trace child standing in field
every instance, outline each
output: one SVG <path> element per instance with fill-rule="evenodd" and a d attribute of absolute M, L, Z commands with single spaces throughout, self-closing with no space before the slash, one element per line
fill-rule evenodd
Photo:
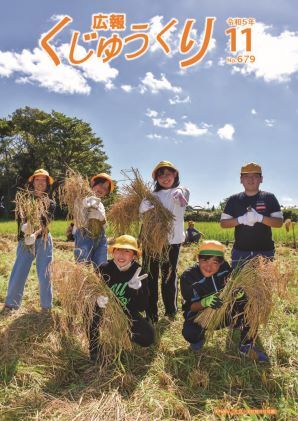
<path fill-rule="evenodd" d="M 223 303 L 219 296 L 220 291 L 223 289 L 228 279 L 231 269 L 224 257 L 225 247 L 218 241 L 211 240 L 202 242 L 198 252 L 198 263 L 185 271 L 181 277 L 181 291 L 184 302 L 183 307 L 185 321 L 184 322 L 182 333 L 184 337 L 190 344 L 191 349 L 198 352 L 204 344 L 205 340 L 205 328 L 198 323 L 194 321 L 199 314 L 208 308 L 219 309 Z M 239 348 L 239 352 L 243 355 L 250 356 L 252 351 L 255 358 L 261 362 L 267 361 L 268 357 L 254 346 L 254 338 L 248 337 L 249 326 L 244 323 L 244 318 L 243 314 L 246 301 L 244 292 L 240 290 L 235 290 L 236 300 L 225 316 L 225 321 L 216 328 L 219 329 L 229 326 L 236 328 L 240 328 L 241 332 Z"/>
<path fill-rule="evenodd" d="M 177 312 L 177 295 L 178 291 L 177 278 L 177 268 L 180 246 L 185 241 L 184 222 L 184 217 L 185 209 L 189 199 L 189 189 L 180 186 L 179 175 L 178 169 L 169 161 L 162 161 L 157 164 L 153 170 L 152 175 L 155 185 L 153 193 L 160 200 L 164 207 L 171 211 L 175 218 L 172 231 L 168 239 L 168 247 L 166 259 L 162 261 L 143 255 L 143 267 L 148 273 L 148 282 L 150 294 L 148 314 L 148 318 L 155 324 L 158 320 L 158 285 L 159 271 L 161 268 L 161 276 L 162 280 L 161 287 L 162 297 L 165 308 L 165 315 L 172 319 L 174 318 Z M 143 200 L 140 206 L 140 213 L 142 214 L 153 208 L 152 204 L 146 200 Z"/>
<path fill-rule="evenodd" d="M 28 234 L 28 225 L 18 217 L 18 243 L 15 262 L 10 276 L 7 294 L 5 302 L 5 309 L 16 309 L 20 307 L 23 295 L 25 284 L 33 261 L 36 257 L 36 266 L 39 284 L 40 296 L 40 303 L 43 310 L 49 310 L 52 306 L 52 291 L 50 279 L 49 267 L 52 261 L 53 253 L 53 246 L 51 234 L 48 231 L 48 223 L 54 217 L 55 203 L 52 199 L 47 210 L 47 216 L 41 218 L 39 227 L 34 233 Z M 33 192 L 33 196 L 34 200 L 39 200 L 42 196 L 50 194 L 50 188 L 53 183 L 53 179 L 45 169 L 37 169 L 29 179 L 29 187 Z"/>
<path fill-rule="evenodd" d="M 136 260 L 141 254 L 135 238 L 129 235 L 122 235 L 116 239 L 114 244 L 109 248 L 113 258 L 99 267 L 98 270 L 103 279 L 111 289 L 118 299 L 126 315 L 132 322 L 131 327 L 132 341 L 143 347 L 147 347 L 154 343 L 154 330 L 150 323 L 140 314 L 147 309 L 149 296 L 148 288 L 146 279 L 148 275 L 143 272 L 141 267 Z M 107 296 L 98 296 L 97 303 L 89 334 L 89 347 L 91 360 L 95 362 L 100 359 L 100 340 L 99 328 L 104 308 L 109 305 Z"/>
<path fill-rule="evenodd" d="M 73 230 L 75 243 L 74 255 L 77 262 L 82 262 L 93 263 L 94 267 L 98 267 L 103 263 L 107 261 L 107 239 L 105 233 L 105 224 L 106 222 L 105 209 L 100 199 L 112 193 L 115 187 L 113 180 L 107 173 L 99 173 L 91 178 L 91 187 L 96 197 L 89 197 L 84 199 L 82 205 L 82 210 L 87 214 L 86 228 L 76 229 Z M 87 228 L 93 219 L 99 228 L 95 234 L 92 234 L 91 230 Z"/>

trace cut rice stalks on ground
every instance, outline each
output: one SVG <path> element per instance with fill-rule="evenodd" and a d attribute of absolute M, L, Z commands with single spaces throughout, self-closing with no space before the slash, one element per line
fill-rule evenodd
<path fill-rule="evenodd" d="M 15 214 L 16 218 L 21 220 L 21 224 L 27 224 L 27 227 L 25 236 L 29 236 L 33 234 L 41 228 L 41 220 L 46 227 L 49 222 L 49 217 L 48 212 L 51 202 L 50 197 L 46 194 L 44 194 L 39 197 L 35 197 L 33 191 L 28 189 L 19 189 L 16 194 L 15 201 L 16 206 L 15 210 Z M 48 229 L 42 229 L 42 237 L 45 242 L 48 234 Z"/>
<path fill-rule="evenodd" d="M 129 350 L 132 346 L 130 338 L 130 323 L 122 308 L 120 303 L 109 287 L 100 276 L 95 273 L 92 266 L 63 261 L 55 261 L 52 265 L 52 274 L 51 279 L 56 296 L 61 305 L 61 311 L 57 313 L 60 325 L 64 332 L 71 335 L 75 332 L 83 337 L 89 334 L 89 330 L 92 322 L 97 299 L 100 295 L 108 297 L 109 301 L 105 309 L 103 309 L 99 330 L 100 330 L 100 344 L 102 348 L 102 353 L 101 358 L 103 363 L 111 360 L 122 350 Z"/>
<path fill-rule="evenodd" d="M 237 291 L 244 291 L 247 302 L 244 308 L 244 323 L 250 326 L 248 337 L 255 338 L 260 325 L 266 326 L 273 306 L 273 293 L 283 296 L 286 292 L 288 282 L 293 277 L 293 272 L 287 268 L 283 271 L 277 261 L 272 261 L 265 257 L 257 256 L 246 263 L 240 268 L 236 268 L 231 274 L 225 287 L 219 295 L 224 304 L 217 310 L 208 308 L 200 313 L 195 320 L 207 330 L 207 334 L 212 334 L 217 327 L 221 325 L 236 301 Z"/>
<path fill-rule="evenodd" d="M 103 228 L 104 222 L 102 222 L 97 219 L 92 219 L 88 218 L 88 212 L 87 208 L 83 206 L 84 199 L 90 198 L 94 198 L 94 202 L 100 202 L 100 198 L 94 197 L 94 193 L 89 185 L 88 179 L 83 177 L 80 173 L 70 169 L 67 173 L 63 183 L 59 188 L 59 198 L 61 205 L 65 205 L 67 208 L 67 219 L 72 220 L 77 228 L 85 230 L 87 234 L 94 238 L 98 237 Z"/>
<path fill-rule="evenodd" d="M 131 170 L 133 177 L 129 176 L 126 171 L 122 173 L 128 179 L 128 184 L 124 185 L 114 204 L 111 207 L 108 214 L 108 220 L 115 236 L 119 236 L 125 234 L 135 235 L 136 228 L 140 233 L 139 238 L 141 242 L 143 251 L 149 257 L 162 259 L 166 255 L 168 247 L 168 240 L 173 228 L 174 217 L 172 213 L 164 207 L 158 198 L 151 191 L 149 183 L 144 183 L 139 171 L 133 168 Z M 141 216 L 139 212 L 140 203 L 144 200 L 148 200 L 154 207 L 146 212 Z"/>

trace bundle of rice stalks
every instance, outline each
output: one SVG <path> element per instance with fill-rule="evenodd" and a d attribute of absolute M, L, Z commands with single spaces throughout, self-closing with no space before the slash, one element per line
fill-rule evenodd
<path fill-rule="evenodd" d="M 229 314 L 236 300 L 237 291 L 244 291 L 247 301 L 244 307 L 244 323 L 249 325 L 248 337 L 255 338 L 260 325 L 266 325 L 268 321 L 273 305 L 272 297 L 274 291 L 279 291 L 280 285 L 286 285 L 291 275 L 290 272 L 280 273 L 276 262 L 271 261 L 264 257 L 258 256 L 248 262 L 240 268 L 236 268 L 232 273 L 225 287 L 222 291 L 219 296 L 223 301 L 223 306 L 216 310 L 208 308 L 198 315 L 195 321 L 207 329 L 207 333 L 211 334 L 215 330 L 217 326 L 221 325 Z"/>
<path fill-rule="evenodd" d="M 126 234 L 134 234 L 136 227 L 140 230 L 140 224 L 142 224 L 141 228 L 140 239 L 144 253 L 148 256 L 161 259 L 166 254 L 168 243 L 168 239 L 173 227 L 174 217 L 172 213 L 164 207 L 158 198 L 151 192 L 149 183 L 145 183 L 137 169 L 132 168 L 133 178 L 129 177 L 124 171 L 123 173 L 130 182 L 122 188 L 121 194 L 117 197 L 116 201 L 109 210 L 108 219 L 115 236 Z M 154 207 L 140 216 L 139 209 L 140 205 L 143 200 L 148 200 Z"/>
<path fill-rule="evenodd" d="M 67 261 L 55 261 L 52 266 L 52 272 L 51 281 L 58 299 L 61 304 L 62 310 L 59 314 L 60 322 L 65 332 L 70 334 L 74 329 L 84 336 L 89 333 L 89 329 L 91 325 L 97 298 L 101 295 L 108 297 L 109 301 L 106 307 L 103 311 L 100 326 L 100 343 L 102 347 L 102 361 L 104 362 L 118 354 L 121 349 L 127 350 L 131 349 L 130 330 L 130 325 L 129 321 L 116 297 L 101 277 L 95 273 L 92 267 Z"/>
<path fill-rule="evenodd" d="M 42 220 L 44 225 L 48 225 L 49 221 L 48 210 L 50 206 L 51 201 L 48 195 L 44 194 L 36 198 L 33 191 L 26 189 L 19 189 L 16 194 L 15 200 L 16 206 L 15 210 L 16 218 L 20 218 L 22 224 L 27 223 L 26 236 L 29 236 L 34 233 L 41 228 L 41 222 Z M 48 233 L 47 229 L 42 231 L 43 239 L 45 240 Z"/>
<path fill-rule="evenodd" d="M 290 219 L 287 219 L 284 221 L 284 225 L 286 229 L 286 232 L 289 233 L 291 229 L 292 231 L 294 247 L 295 249 L 296 247 L 296 243 L 295 230 L 296 222 L 295 222 Z"/>
<path fill-rule="evenodd" d="M 60 203 L 67 206 L 68 211 L 67 218 L 73 221 L 76 227 L 80 229 L 83 228 L 90 236 L 94 238 L 98 237 L 105 223 L 98 220 L 99 219 L 88 218 L 88 208 L 83 206 L 83 201 L 87 199 L 94 199 L 94 208 L 96 208 L 96 203 L 101 201 L 99 198 L 95 197 L 93 192 L 89 185 L 88 179 L 83 177 L 79 172 L 69 169 L 62 185 L 59 189 L 59 195 Z"/>

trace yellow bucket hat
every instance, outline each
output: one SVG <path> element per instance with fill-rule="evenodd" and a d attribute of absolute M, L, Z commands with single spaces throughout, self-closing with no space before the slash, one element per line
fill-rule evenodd
<path fill-rule="evenodd" d="M 109 175 L 105 173 L 99 173 L 91 178 L 91 187 L 93 187 L 93 185 L 96 180 L 96 179 L 101 178 L 105 179 L 105 180 L 109 181 L 110 185 L 110 193 L 112 193 L 115 187 L 115 184 L 110 175 Z"/>
<path fill-rule="evenodd" d="M 113 244 L 109 246 L 109 253 L 113 253 L 114 249 L 126 249 L 136 251 L 139 258 L 141 255 L 141 251 L 138 247 L 137 241 L 133 236 L 127 235 L 123 235 L 119 237 L 118 237 Z"/>
<path fill-rule="evenodd" d="M 167 167 L 171 168 L 177 172 L 179 176 L 179 172 L 178 170 L 171 162 L 167 161 L 162 161 L 158 163 L 153 170 L 152 175 L 152 177 L 155 181 L 156 179 L 156 173 L 160 168 Z"/>
<path fill-rule="evenodd" d="M 49 175 L 48 171 L 47 171 L 43 169 L 37 169 L 28 179 L 29 182 L 33 182 L 33 181 L 36 176 L 41 176 L 39 175 L 46 176 L 48 179 L 48 181 L 51 186 L 54 182 L 53 178 Z"/>
<path fill-rule="evenodd" d="M 245 164 L 241 168 L 241 174 L 254 173 L 262 174 L 262 170 L 261 166 L 253 162 Z"/>
<path fill-rule="evenodd" d="M 224 257 L 225 250 L 225 246 L 221 243 L 219 241 L 213 240 L 206 240 L 201 243 L 201 244 L 199 248 L 198 255 L 201 256 L 205 255 L 210 256 L 219 256 Z"/>

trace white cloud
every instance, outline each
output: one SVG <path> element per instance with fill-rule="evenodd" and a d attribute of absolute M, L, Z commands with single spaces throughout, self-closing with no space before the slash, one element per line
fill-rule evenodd
<path fill-rule="evenodd" d="M 180 93 L 182 92 L 182 88 L 181 87 L 173 86 L 166 78 L 164 74 L 161 74 L 161 78 L 160 79 L 156 79 L 153 74 L 154 73 L 148 72 L 147 72 L 145 76 L 141 81 L 140 90 L 141 93 L 145 93 L 148 89 L 151 93 L 155 94 L 161 91 L 167 91 L 176 93 Z"/>
<path fill-rule="evenodd" d="M 113 68 L 107 63 L 103 63 L 93 56 L 84 63 L 75 67 L 67 63 L 66 59 L 69 49 L 69 44 L 63 44 L 55 49 L 61 61 L 61 65 L 56 66 L 45 52 L 39 48 L 34 48 L 33 51 L 24 48 L 21 53 L 11 52 L 4 52 L 0 51 L 0 76 L 5 77 L 11 77 L 15 76 L 15 81 L 19 83 L 36 85 L 47 89 L 53 92 L 63 94 L 89 94 L 92 87 L 88 84 L 88 80 L 104 84 L 106 89 L 110 89 L 115 88 L 112 81 L 119 73 L 117 69 Z M 76 51 L 79 57 L 83 56 L 87 53 L 83 47 L 78 46 Z"/>
<path fill-rule="evenodd" d="M 229 124 L 225 124 L 222 128 L 218 129 L 217 133 L 221 139 L 228 140 L 233 140 L 233 136 L 235 132 L 233 125 Z"/>
<path fill-rule="evenodd" d="M 257 113 L 257 111 L 253 108 L 252 110 L 251 108 L 251 113 L 252 115 L 256 115 Z"/>
<path fill-rule="evenodd" d="M 16 73 L 18 83 L 29 83 L 40 86 L 57 93 L 68 93 L 72 94 L 76 93 L 83 94 L 90 94 L 91 88 L 79 70 L 71 66 L 63 64 L 55 66 L 49 57 L 39 48 L 36 48 L 32 51 L 25 49 L 20 53 L 10 52 L 0 52 L 0 76 L 5 77 L 11 77 Z"/>
<path fill-rule="evenodd" d="M 130 93 L 133 89 L 134 88 L 130 85 L 121 85 L 121 89 L 128 93 Z"/>
<path fill-rule="evenodd" d="M 281 198 L 281 204 L 284 206 L 294 206 L 296 205 L 294 204 L 298 202 L 297 199 L 295 203 L 295 201 L 294 198 L 286 196 L 285 196 Z"/>
<path fill-rule="evenodd" d="M 149 32 L 150 42 L 150 51 L 152 52 L 159 51 L 163 51 L 163 50 L 160 44 L 156 41 L 156 37 L 161 31 L 166 24 L 168 22 L 163 22 L 164 18 L 163 16 L 154 16 L 154 17 L 150 19 L 150 28 Z M 172 45 L 174 41 L 173 37 L 173 33 L 177 30 L 177 26 L 172 26 L 162 37 L 164 41 L 170 45 Z"/>
<path fill-rule="evenodd" d="M 148 134 L 146 137 L 152 140 L 161 140 L 163 137 L 160 135 L 153 133 L 155 134 Z"/>
<path fill-rule="evenodd" d="M 185 122 L 184 124 L 184 128 L 182 129 L 178 129 L 176 132 L 177 134 L 186 136 L 197 137 L 204 135 L 208 133 L 208 125 L 204 124 L 202 124 L 202 127 L 199 127 L 195 124 L 191 122 Z"/>
<path fill-rule="evenodd" d="M 149 118 L 153 117 L 157 117 L 158 116 L 158 112 L 154 110 L 148 108 L 146 112 L 146 116 L 150 117 Z"/>
<path fill-rule="evenodd" d="M 264 122 L 265 122 L 265 126 L 270 127 L 274 127 L 276 124 L 276 120 L 272 119 L 265 119 Z"/>
<path fill-rule="evenodd" d="M 164 128 L 173 128 L 177 123 L 175 119 L 167 117 L 168 118 L 152 118 L 153 125 L 157 127 Z"/>
<path fill-rule="evenodd" d="M 185 98 L 181 98 L 179 95 L 175 95 L 174 97 L 169 99 L 169 103 L 172 105 L 179 104 L 191 103 L 190 96 L 186 96 Z"/>
<path fill-rule="evenodd" d="M 217 63 L 219 67 L 220 65 L 221 67 L 225 65 L 226 64 L 226 60 L 222 57 L 220 57 Z"/>
<path fill-rule="evenodd" d="M 255 55 L 255 62 L 243 64 L 238 67 L 243 75 L 254 74 L 258 78 L 262 78 L 267 82 L 275 81 L 280 82 L 286 82 L 290 80 L 291 75 L 298 71 L 298 32 L 284 31 L 277 36 L 269 34 L 272 27 L 260 22 L 252 26 L 252 51 L 249 53 L 244 51 L 244 47 L 245 37 L 237 33 L 237 43 L 239 39 L 239 50 L 237 54 Z M 240 29 L 243 30 L 242 26 Z"/>

